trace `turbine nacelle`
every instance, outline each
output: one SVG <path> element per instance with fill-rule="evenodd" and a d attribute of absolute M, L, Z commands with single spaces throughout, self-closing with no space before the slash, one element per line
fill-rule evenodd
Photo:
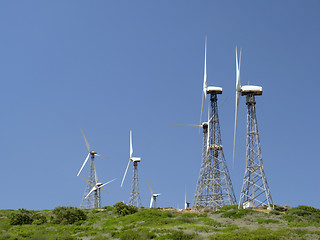
<path fill-rule="evenodd" d="M 258 95 L 262 95 L 262 87 L 260 86 L 248 85 L 244 85 L 246 86 L 241 86 L 241 93 L 242 97 L 244 95 L 251 94 Z"/>
<path fill-rule="evenodd" d="M 141 158 L 139 157 L 132 157 L 129 159 L 133 162 L 140 162 L 141 160 Z"/>
<path fill-rule="evenodd" d="M 90 151 L 91 156 L 92 155 L 96 155 L 98 153 L 94 151 Z"/>
<path fill-rule="evenodd" d="M 221 87 L 209 86 L 210 87 L 206 87 L 206 93 L 209 94 L 211 93 L 222 94 L 222 90 L 223 91 Z"/>

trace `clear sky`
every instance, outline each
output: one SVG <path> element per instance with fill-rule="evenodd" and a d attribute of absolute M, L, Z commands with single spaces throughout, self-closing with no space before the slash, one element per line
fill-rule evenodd
<path fill-rule="evenodd" d="M 1 92 L 0 97 L 1 121 L 0 128 L 1 168 L 0 181 L 2 191 L 0 209 L 51 209 L 59 205 L 80 206 L 86 182 L 76 175 L 87 154 L 86 147 L 80 129 L 82 125 L 89 142 L 97 152 L 110 158 L 96 160 L 99 181 L 105 182 L 115 178 L 119 179 L 106 187 L 110 194 L 102 193 L 102 205 L 112 205 L 120 200 L 128 201 L 131 183 L 132 167 L 121 190 L 120 185 L 129 156 L 129 130 L 133 131 L 134 156 L 142 158 L 139 168 L 141 201 L 144 206 L 149 206 L 150 195 L 146 182 L 146 178 L 154 191 L 162 193 L 158 200 L 158 206 L 183 207 L 185 184 L 188 190 L 188 200 L 192 202 L 201 163 L 202 136 L 197 129 L 167 125 L 171 123 L 198 124 L 201 111 L 204 52 L 204 38 L 208 35 L 208 50 L 207 57 L 208 85 L 222 86 L 224 93 L 219 96 L 218 104 L 226 100 L 219 113 L 223 145 L 237 200 L 240 194 L 245 165 L 246 108 L 244 98 L 240 101 L 235 165 L 232 169 L 232 156 L 235 100 L 235 46 L 242 48 L 241 83 L 263 86 L 263 95 L 257 98 L 257 116 L 265 171 L 273 199 L 276 204 L 295 206 L 302 204 L 320 207 L 319 119 L 320 5 L 319 0 L 299 1 L 145 1 L 84 1 L 80 0 L 58 1 L 36 0 L 32 1 L 0 1 L 0 70 Z M 208 116 L 206 99 L 204 119 Z M 88 175 L 88 164 L 84 170 L 84 176 Z"/>

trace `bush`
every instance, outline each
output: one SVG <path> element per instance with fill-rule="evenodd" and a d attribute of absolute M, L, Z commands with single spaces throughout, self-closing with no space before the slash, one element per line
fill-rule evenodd
<path fill-rule="evenodd" d="M 71 224 L 75 223 L 79 221 L 83 221 L 87 219 L 87 216 L 83 210 L 77 208 L 71 207 L 57 207 L 51 212 L 53 213 L 52 222 L 58 224 Z"/>
<path fill-rule="evenodd" d="M 138 208 L 134 206 L 130 205 L 128 205 L 122 202 L 120 202 L 116 203 L 113 207 L 114 207 L 114 213 L 118 215 L 123 216 L 129 215 L 137 212 L 138 210 Z"/>
<path fill-rule="evenodd" d="M 236 219 L 237 218 L 241 218 L 248 213 L 251 213 L 255 211 L 248 209 L 233 209 L 222 213 L 221 216 L 225 218 L 232 218 Z"/>
<path fill-rule="evenodd" d="M 46 223 L 47 223 L 47 218 L 43 215 L 38 214 L 34 214 L 32 217 L 33 221 L 32 224 L 39 225 Z"/>
<path fill-rule="evenodd" d="M 182 232 L 184 231 L 175 231 L 171 234 L 170 239 L 177 240 L 184 240 L 193 239 L 195 238 L 195 234 L 186 234 Z"/>
<path fill-rule="evenodd" d="M 316 209 L 316 208 L 310 206 L 300 205 L 300 206 L 293 208 L 287 211 L 287 214 L 292 215 L 302 216 L 313 215 L 319 215 L 320 217 L 320 209 Z"/>
<path fill-rule="evenodd" d="M 135 231 L 125 231 L 127 232 L 123 232 L 120 237 L 120 240 L 138 240 L 143 238 Z"/>
<path fill-rule="evenodd" d="M 279 221 L 278 220 L 268 219 L 258 218 L 257 221 L 259 224 L 264 224 L 275 223 L 279 223 Z"/>
<path fill-rule="evenodd" d="M 218 210 L 221 211 L 227 211 L 231 209 L 236 209 L 234 210 L 238 209 L 238 205 L 226 205 L 224 206 Z"/>
<path fill-rule="evenodd" d="M 19 209 L 18 212 L 12 213 L 8 216 L 11 225 L 19 225 L 28 224 L 32 224 L 33 220 L 32 218 L 33 212 L 25 209 Z"/>

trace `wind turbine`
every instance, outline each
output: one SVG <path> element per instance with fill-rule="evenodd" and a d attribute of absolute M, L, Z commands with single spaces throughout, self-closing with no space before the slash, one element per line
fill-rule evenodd
<path fill-rule="evenodd" d="M 87 162 L 90 156 L 91 156 L 90 167 L 89 178 L 90 184 L 88 183 L 83 196 L 81 204 L 81 208 L 93 208 L 98 205 L 99 200 L 96 195 L 89 195 L 89 197 L 86 197 L 90 191 L 91 190 L 91 186 L 94 185 L 94 187 L 97 183 L 97 176 L 95 164 L 95 156 L 106 158 L 106 157 L 100 155 L 96 152 L 92 150 L 91 151 L 90 145 L 87 140 L 83 130 L 80 126 L 82 134 L 84 138 L 88 152 L 89 152 L 82 165 L 78 173 L 77 172 L 77 176 L 79 176 Z"/>
<path fill-rule="evenodd" d="M 267 205 L 269 209 L 273 208 L 273 202 L 270 191 L 264 171 L 261 150 L 258 129 L 255 104 L 256 104 L 255 97 L 256 96 L 262 95 L 262 87 L 260 86 L 249 85 L 241 86 L 240 76 L 241 58 L 241 49 L 240 52 L 240 57 L 238 61 L 238 52 L 236 47 L 236 87 L 235 120 L 234 135 L 233 158 L 234 163 L 235 154 L 236 134 L 237 126 L 238 110 L 240 99 L 240 94 L 246 96 L 247 114 L 247 122 L 246 145 L 246 166 L 238 208 L 252 208 Z"/>
<path fill-rule="evenodd" d="M 204 140 L 202 158 L 202 162 L 196 189 L 194 196 L 194 201 L 193 206 L 198 209 L 203 208 L 210 208 L 217 210 L 226 205 L 231 205 L 236 203 L 236 201 L 230 176 L 227 166 L 223 151 L 218 113 L 217 95 L 222 93 L 222 88 L 214 86 L 207 86 L 207 69 L 206 65 L 207 61 L 206 59 L 207 43 L 207 37 L 205 43 L 204 79 L 203 84 L 202 105 L 200 119 L 201 123 L 204 103 L 207 95 L 210 95 L 210 103 L 208 113 L 207 138 Z"/>
<path fill-rule="evenodd" d="M 111 180 L 106 183 L 103 184 L 98 182 L 98 179 L 95 185 L 92 184 L 91 181 L 88 180 L 81 175 L 80 176 L 92 186 L 92 188 L 85 197 L 84 199 L 87 199 L 91 194 L 95 196 L 96 200 L 97 199 L 99 200 L 95 202 L 96 206 L 95 204 L 94 208 L 101 208 L 101 196 L 100 189 L 104 190 L 107 194 L 108 193 L 103 187 L 108 184 L 116 180 L 116 178 Z"/>
<path fill-rule="evenodd" d="M 133 152 L 132 139 L 132 131 L 130 131 L 130 155 L 128 164 L 126 169 L 121 183 L 121 187 L 122 187 L 128 170 L 131 161 L 133 164 L 133 177 L 132 181 L 131 192 L 129 200 L 129 204 L 132 205 L 139 207 L 141 206 L 141 201 L 139 192 L 138 177 L 138 162 L 142 161 L 140 157 L 134 157 L 132 156 Z"/>
<path fill-rule="evenodd" d="M 185 209 L 189 208 L 190 202 L 187 202 L 187 188 L 185 185 L 185 200 L 184 209 Z"/>
<path fill-rule="evenodd" d="M 162 194 L 160 193 L 153 193 L 153 192 L 148 182 L 147 183 L 147 184 L 149 188 L 151 194 L 150 205 L 149 207 L 151 208 L 155 208 L 157 207 L 156 202 L 157 197 Z"/>

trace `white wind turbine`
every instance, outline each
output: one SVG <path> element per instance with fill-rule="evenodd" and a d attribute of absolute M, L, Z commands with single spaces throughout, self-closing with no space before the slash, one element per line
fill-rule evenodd
<path fill-rule="evenodd" d="M 95 208 L 100 208 L 101 206 L 101 198 L 100 189 L 104 190 L 107 194 L 108 193 L 103 187 L 108 184 L 116 180 L 116 178 L 111 180 L 106 183 L 103 184 L 98 182 L 98 179 L 96 179 L 96 183 L 95 185 L 91 183 L 92 182 L 88 180 L 81 175 L 80 176 L 92 186 L 92 188 L 85 197 L 84 199 L 86 200 L 93 192 L 95 196 L 98 200 L 96 205 Z"/>
<path fill-rule="evenodd" d="M 84 208 L 93 208 L 97 206 L 99 201 L 97 195 L 87 195 L 90 191 L 92 185 L 96 186 L 97 182 L 97 176 L 95 164 L 95 156 L 106 158 L 106 157 L 100 155 L 96 152 L 92 150 L 91 151 L 90 145 L 87 140 L 85 135 L 83 129 L 80 127 L 89 153 L 88 154 L 83 163 L 77 175 L 78 176 L 79 176 L 87 162 L 89 158 L 90 155 L 91 157 L 90 165 L 89 180 L 91 184 L 88 183 L 82 200 L 81 207 Z"/>
<path fill-rule="evenodd" d="M 153 193 L 153 192 L 148 182 L 147 183 L 147 184 L 149 188 L 151 195 L 150 206 L 148 207 L 152 208 L 156 208 L 157 207 L 156 202 L 157 197 L 162 194 L 160 193 Z"/>
<path fill-rule="evenodd" d="M 241 58 L 241 49 L 240 52 L 240 57 L 238 62 L 237 47 L 236 50 L 236 93 L 235 116 L 234 138 L 233 155 L 233 161 L 234 163 L 235 151 L 236 136 L 238 112 L 240 98 L 240 94 L 246 96 L 247 114 L 246 150 L 246 166 L 238 208 L 253 208 L 268 205 L 269 210 L 273 208 L 273 202 L 264 170 L 262 158 L 256 113 L 256 103 L 255 96 L 262 95 L 262 87 L 251 85 L 241 86 L 240 76 Z"/>
<path fill-rule="evenodd" d="M 138 167 L 137 169 L 138 164 L 141 160 L 141 158 L 139 157 L 134 157 L 132 156 L 133 152 L 132 139 L 132 131 L 130 131 L 130 154 L 128 163 L 121 183 L 121 187 L 122 187 L 128 170 L 129 166 L 132 161 L 133 165 L 133 172 L 132 187 L 130 196 L 129 200 L 129 204 L 132 205 L 137 206 L 137 207 L 141 206 L 141 202 L 140 198 L 138 182 Z"/>
<path fill-rule="evenodd" d="M 187 186 L 185 186 L 185 200 L 184 209 L 185 209 L 189 208 L 190 202 L 187 202 Z"/>

